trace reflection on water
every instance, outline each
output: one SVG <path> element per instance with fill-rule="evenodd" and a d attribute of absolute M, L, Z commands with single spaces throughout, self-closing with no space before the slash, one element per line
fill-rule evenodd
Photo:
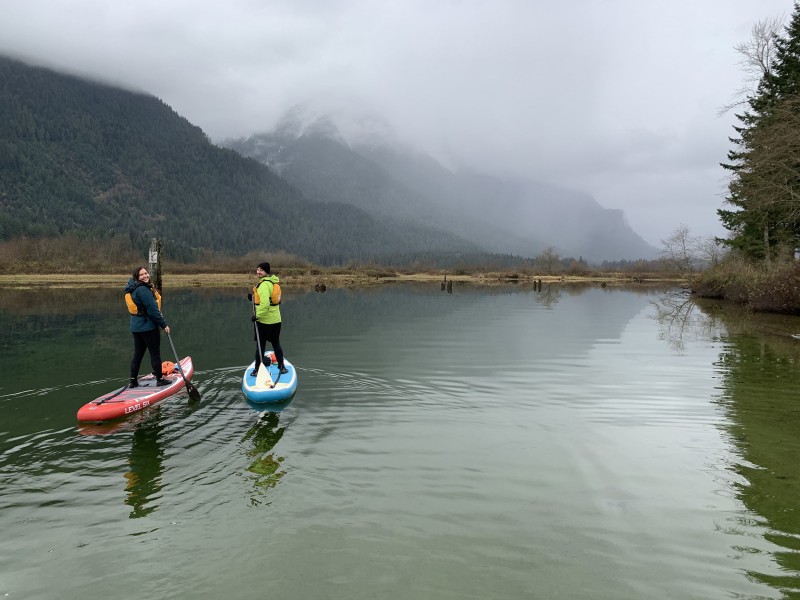
<path fill-rule="evenodd" d="M 731 420 L 724 426 L 742 457 L 733 467 L 743 479 L 736 486 L 738 496 L 756 518 L 766 540 L 776 545 L 770 551 L 781 570 L 764 572 L 749 570 L 751 577 L 793 594 L 800 594 L 800 459 L 800 394 L 797 383 L 797 368 L 800 355 L 795 344 L 788 353 L 782 352 L 766 338 L 744 335 L 732 337 L 733 341 L 720 356 L 719 366 L 726 392 L 721 401 Z"/>
<path fill-rule="evenodd" d="M 688 290 L 682 289 L 674 289 L 663 293 L 653 304 L 656 310 L 655 317 L 661 326 L 661 337 L 675 352 L 684 352 L 688 336 L 692 341 L 705 340 L 718 340 L 721 334 L 719 320 L 714 316 L 703 311 L 698 306 Z"/>
<path fill-rule="evenodd" d="M 253 495 L 250 503 L 255 506 L 263 503 L 263 497 L 269 489 L 275 487 L 286 473 L 280 470 L 284 458 L 275 455 L 272 451 L 283 435 L 286 427 L 279 427 L 280 411 L 286 406 L 284 405 L 273 411 L 263 413 L 262 417 L 247 431 L 242 442 L 248 442 L 254 446 L 247 451 L 247 455 L 253 459 L 246 469 L 253 476 Z"/>
<path fill-rule="evenodd" d="M 146 516 L 156 510 L 162 483 L 164 453 L 159 442 L 159 438 L 163 429 L 162 421 L 158 414 L 154 414 L 149 421 L 138 426 L 133 434 L 129 461 L 129 469 L 124 475 L 127 481 L 125 488 L 127 495 L 124 503 L 131 506 L 130 518 L 138 518 Z M 158 413 L 160 407 L 155 407 L 154 413 Z"/>
<path fill-rule="evenodd" d="M 457 282 L 449 295 L 436 283 L 312 293 L 286 287 L 282 340 L 304 383 L 292 402 L 279 406 L 249 405 L 241 393 L 241 375 L 252 358 L 251 307 L 243 290 L 182 290 L 166 294 L 165 301 L 177 346 L 193 356 L 202 402 L 190 406 L 184 393 L 129 418 L 102 426 L 76 424 L 75 411 L 86 401 L 118 386 L 130 359 L 128 325 L 117 290 L 0 291 L 0 365 L 0 596 L 48 599 L 69 580 L 71 596 L 87 600 L 138 595 L 181 598 L 251 597 L 257 588 L 283 598 L 519 598 L 664 599 L 792 598 L 800 596 L 800 467 L 800 394 L 796 384 L 800 359 L 800 320 L 751 315 L 717 303 L 697 302 L 681 291 L 631 290 L 569 285 L 473 287 Z"/>
<path fill-rule="evenodd" d="M 536 301 L 546 307 L 552 307 L 558 302 L 561 296 L 563 288 L 561 285 L 553 283 L 547 283 L 542 290 L 540 288 L 536 294 Z"/>
<path fill-rule="evenodd" d="M 732 549 L 738 552 L 772 557 L 775 562 L 762 569 L 747 569 L 748 576 L 792 597 L 800 595 L 800 425 L 800 389 L 797 384 L 800 361 L 800 345 L 790 337 L 798 326 L 798 319 L 772 315 L 754 315 L 743 309 L 713 302 L 706 302 L 700 307 L 686 294 L 674 293 L 663 296 L 657 304 L 657 315 L 666 339 L 675 350 L 683 350 L 686 336 L 716 338 L 721 327 L 726 340 L 716 365 L 724 392 L 717 400 L 729 417 L 720 425 L 737 452 L 730 468 L 740 477 L 730 485 L 750 514 L 735 520 L 735 528 L 727 530 L 746 538 Z M 754 535 L 761 537 L 768 545 L 746 540 Z M 769 334 L 757 333 L 766 330 Z"/>

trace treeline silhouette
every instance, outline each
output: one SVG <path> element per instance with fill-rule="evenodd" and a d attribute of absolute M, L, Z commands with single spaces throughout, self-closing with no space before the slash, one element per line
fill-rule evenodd
<path fill-rule="evenodd" d="M 599 266 L 590 265 L 581 258 L 562 258 L 555 255 L 542 254 L 532 259 L 509 254 L 411 252 L 401 255 L 382 255 L 373 260 L 353 260 L 334 265 L 321 265 L 291 253 L 252 251 L 239 255 L 209 251 L 198 252 L 191 263 L 174 258 L 169 240 L 163 240 L 166 269 L 176 273 L 223 273 L 250 272 L 254 266 L 267 258 L 283 272 L 312 272 L 319 268 L 328 267 L 333 270 L 385 273 L 400 272 L 434 272 L 444 270 L 454 274 L 468 274 L 497 271 L 526 276 L 535 274 L 546 275 L 590 276 L 601 273 L 654 274 L 668 274 L 662 261 L 625 261 L 605 262 Z M 45 273 L 120 273 L 146 261 L 147 247 L 133 248 L 127 236 L 118 235 L 101 238 L 68 233 L 55 237 L 20 237 L 0 243 L 0 274 Z"/>

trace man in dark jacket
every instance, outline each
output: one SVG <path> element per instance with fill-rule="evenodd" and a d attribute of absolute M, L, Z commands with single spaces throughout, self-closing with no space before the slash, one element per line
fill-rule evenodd
<path fill-rule="evenodd" d="M 145 267 L 137 267 L 134 272 L 125 289 L 125 293 L 130 293 L 131 298 L 137 309 L 137 314 L 132 314 L 130 318 L 130 330 L 133 336 L 134 344 L 134 353 L 131 361 L 130 380 L 129 387 L 138 387 L 138 374 L 145 351 L 149 351 L 153 372 L 158 386 L 167 385 L 171 382 L 162 377 L 162 362 L 160 352 L 160 336 L 159 327 L 169 334 L 170 330 L 160 310 L 160 296 L 157 297 L 150 280 L 150 275 Z"/>

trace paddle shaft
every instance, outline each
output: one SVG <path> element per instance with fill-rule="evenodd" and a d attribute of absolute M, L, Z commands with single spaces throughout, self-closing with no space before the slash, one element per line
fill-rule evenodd
<path fill-rule="evenodd" d="M 270 387 L 270 389 L 274 389 L 277 384 L 278 383 L 282 373 L 281 372 L 279 367 L 278 372 L 278 376 Z"/>
<path fill-rule="evenodd" d="M 189 395 L 190 399 L 195 400 L 200 400 L 200 394 L 196 388 L 190 383 L 183 372 L 183 370 L 180 366 L 180 360 L 169 332 L 167 332 L 167 336 L 174 355 L 175 356 L 178 369 L 185 383 L 186 388 Z"/>
<path fill-rule="evenodd" d="M 106 402 L 118 396 L 123 392 L 130 387 L 130 384 L 127 384 L 119 390 L 111 395 L 104 398 L 94 403 L 98 404 L 98 405 Z"/>
<path fill-rule="evenodd" d="M 258 374 L 256 377 L 256 385 L 260 385 L 265 383 L 264 379 L 269 379 L 270 383 L 270 388 L 274 387 L 268 368 L 264 363 L 263 358 L 263 354 L 258 327 L 258 323 L 256 319 L 256 308 L 255 297 L 254 295 L 252 300 L 253 312 L 253 323 L 257 345 L 257 349 L 256 356 L 258 361 L 255 365 Z"/>
<path fill-rule="evenodd" d="M 253 324 L 256 337 L 257 345 L 257 355 L 261 361 L 256 366 L 258 369 L 259 364 L 263 365 L 262 348 L 260 342 L 260 338 L 257 325 L 256 314 L 256 307 L 255 298 L 254 296 L 252 301 L 253 315 Z"/>

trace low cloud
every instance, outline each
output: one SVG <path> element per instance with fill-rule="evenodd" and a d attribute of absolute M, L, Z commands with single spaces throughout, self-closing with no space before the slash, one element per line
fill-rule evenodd
<path fill-rule="evenodd" d="M 633 227 L 654 245 L 684 222 L 697 234 L 723 234 L 714 212 L 722 205 L 725 172 L 717 165 L 726 158 L 734 115 L 716 116 L 744 80 L 733 45 L 747 39 L 755 22 L 792 11 L 789 0 L 632 1 L 463 0 L 371 2 L 367 0 L 183 2 L 141 1 L 126 3 L 100 1 L 8 0 L 0 6 L 0 51 L 158 96 L 216 140 L 269 130 L 286 110 L 300 101 L 334 111 L 379 114 L 399 136 L 453 165 L 474 165 L 590 192 L 605 207 L 623 209 Z"/>

